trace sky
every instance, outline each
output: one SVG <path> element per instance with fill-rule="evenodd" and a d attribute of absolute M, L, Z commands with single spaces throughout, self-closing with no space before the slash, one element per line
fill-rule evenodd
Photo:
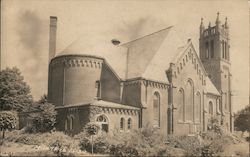
<path fill-rule="evenodd" d="M 39 99 L 42 95 L 47 93 L 49 30 L 49 16 L 58 16 L 57 39 L 56 52 L 59 53 L 81 36 L 87 35 L 91 38 L 95 38 L 99 36 L 111 36 L 119 40 L 123 43 L 140 37 L 170 26 L 174 26 L 177 31 L 178 36 L 184 41 L 191 38 L 198 53 L 199 30 L 200 20 L 203 16 L 206 28 L 209 22 L 214 26 L 218 10 L 220 13 L 220 18 L 223 23 L 227 15 L 230 29 L 231 61 L 233 98 L 232 99 L 234 112 L 249 104 L 249 10 L 247 0 L 216 0 L 212 1 L 208 0 L 133 0 L 58 0 L 2 0 L 1 11 L 1 38 L 2 68 L 17 66 L 21 71 L 26 82 L 30 85 L 32 94 L 35 100 Z"/>

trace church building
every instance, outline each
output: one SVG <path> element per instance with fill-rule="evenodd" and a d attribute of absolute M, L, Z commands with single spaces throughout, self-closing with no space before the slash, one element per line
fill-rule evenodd
<path fill-rule="evenodd" d="M 101 125 L 101 130 L 110 133 L 115 130 L 122 131 L 129 131 L 133 129 L 138 129 L 146 126 L 158 128 L 164 135 L 171 134 L 181 135 L 186 134 L 193 134 L 199 132 L 206 132 L 211 123 L 211 119 L 215 118 L 219 119 L 219 123 L 229 131 L 233 131 L 233 119 L 231 97 L 231 75 L 229 27 L 226 18 L 223 24 L 218 14 L 214 26 L 209 25 L 205 28 L 202 18 L 200 26 L 199 53 L 194 47 L 190 38 L 184 43 L 177 37 L 174 26 L 169 27 L 136 39 L 128 42 L 124 43 L 116 39 L 108 39 L 104 37 L 86 40 L 86 38 L 80 39 L 74 42 L 61 52 L 55 53 L 56 39 L 57 17 L 50 17 L 49 73 L 48 82 L 48 101 L 55 105 L 58 113 L 57 118 L 57 129 L 73 135 L 79 133 L 88 122 L 95 122 Z"/>

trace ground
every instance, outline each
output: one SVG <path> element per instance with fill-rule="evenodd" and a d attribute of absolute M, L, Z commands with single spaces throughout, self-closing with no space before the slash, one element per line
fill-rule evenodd
<path fill-rule="evenodd" d="M 16 131 L 12 133 L 10 132 L 6 134 L 6 138 L 4 142 L 0 147 L 0 156 L 54 156 L 56 155 L 52 150 L 49 143 L 52 143 L 58 139 L 64 139 L 68 142 L 63 141 L 63 143 L 67 143 L 71 144 L 69 151 L 63 151 L 65 155 L 84 156 L 111 156 L 107 154 L 92 154 L 88 152 L 80 150 L 76 139 L 72 137 L 67 136 L 60 132 L 56 132 L 40 134 L 32 134 L 20 133 L 20 131 Z M 245 139 L 245 135 L 241 138 L 235 138 L 234 142 L 226 143 L 221 153 L 216 154 L 216 156 L 242 157 L 249 157 L 249 143 Z M 174 146 L 169 144 L 167 148 L 168 151 L 166 155 L 173 154 L 176 156 L 184 156 L 186 151 L 182 148 Z M 182 141 L 185 143 L 186 141 Z"/>

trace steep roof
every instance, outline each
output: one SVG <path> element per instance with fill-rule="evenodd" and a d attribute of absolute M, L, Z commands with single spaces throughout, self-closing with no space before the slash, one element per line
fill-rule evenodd
<path fill-rule="evenodd" d="M 182 43 L 178 37 L 173 27 L 172 26 L 167 28 L 135 40 L 122 45 L 128 48 L 127 71 L 127 79 L 138 77 L 142 77 L 148 79 L 161 81 L 168 82 L 165 72 L 169 67 L 169 65 L 173 59 L 176 54 L 178 53 L 177 49 Z"/>
<path fill-rule="evenodd" d="M 207 93 L 211 93 L 216 95 L 220 95 L 219 91 L 217 89 L 211 81 L 209 77 L 207 77 L 206 82 L 206 84 L 205 89 Z"/>

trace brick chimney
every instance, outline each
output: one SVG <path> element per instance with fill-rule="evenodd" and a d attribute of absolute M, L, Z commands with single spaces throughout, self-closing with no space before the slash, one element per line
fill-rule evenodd
<path fill-rule="evenodd" d="M 56 39 L 57 23 L 57 17 L 55 16 L 50 16 L 50 25 L 49 40 L 49 63 L 54 56 L 55 56 L 56 48 Z"/>

